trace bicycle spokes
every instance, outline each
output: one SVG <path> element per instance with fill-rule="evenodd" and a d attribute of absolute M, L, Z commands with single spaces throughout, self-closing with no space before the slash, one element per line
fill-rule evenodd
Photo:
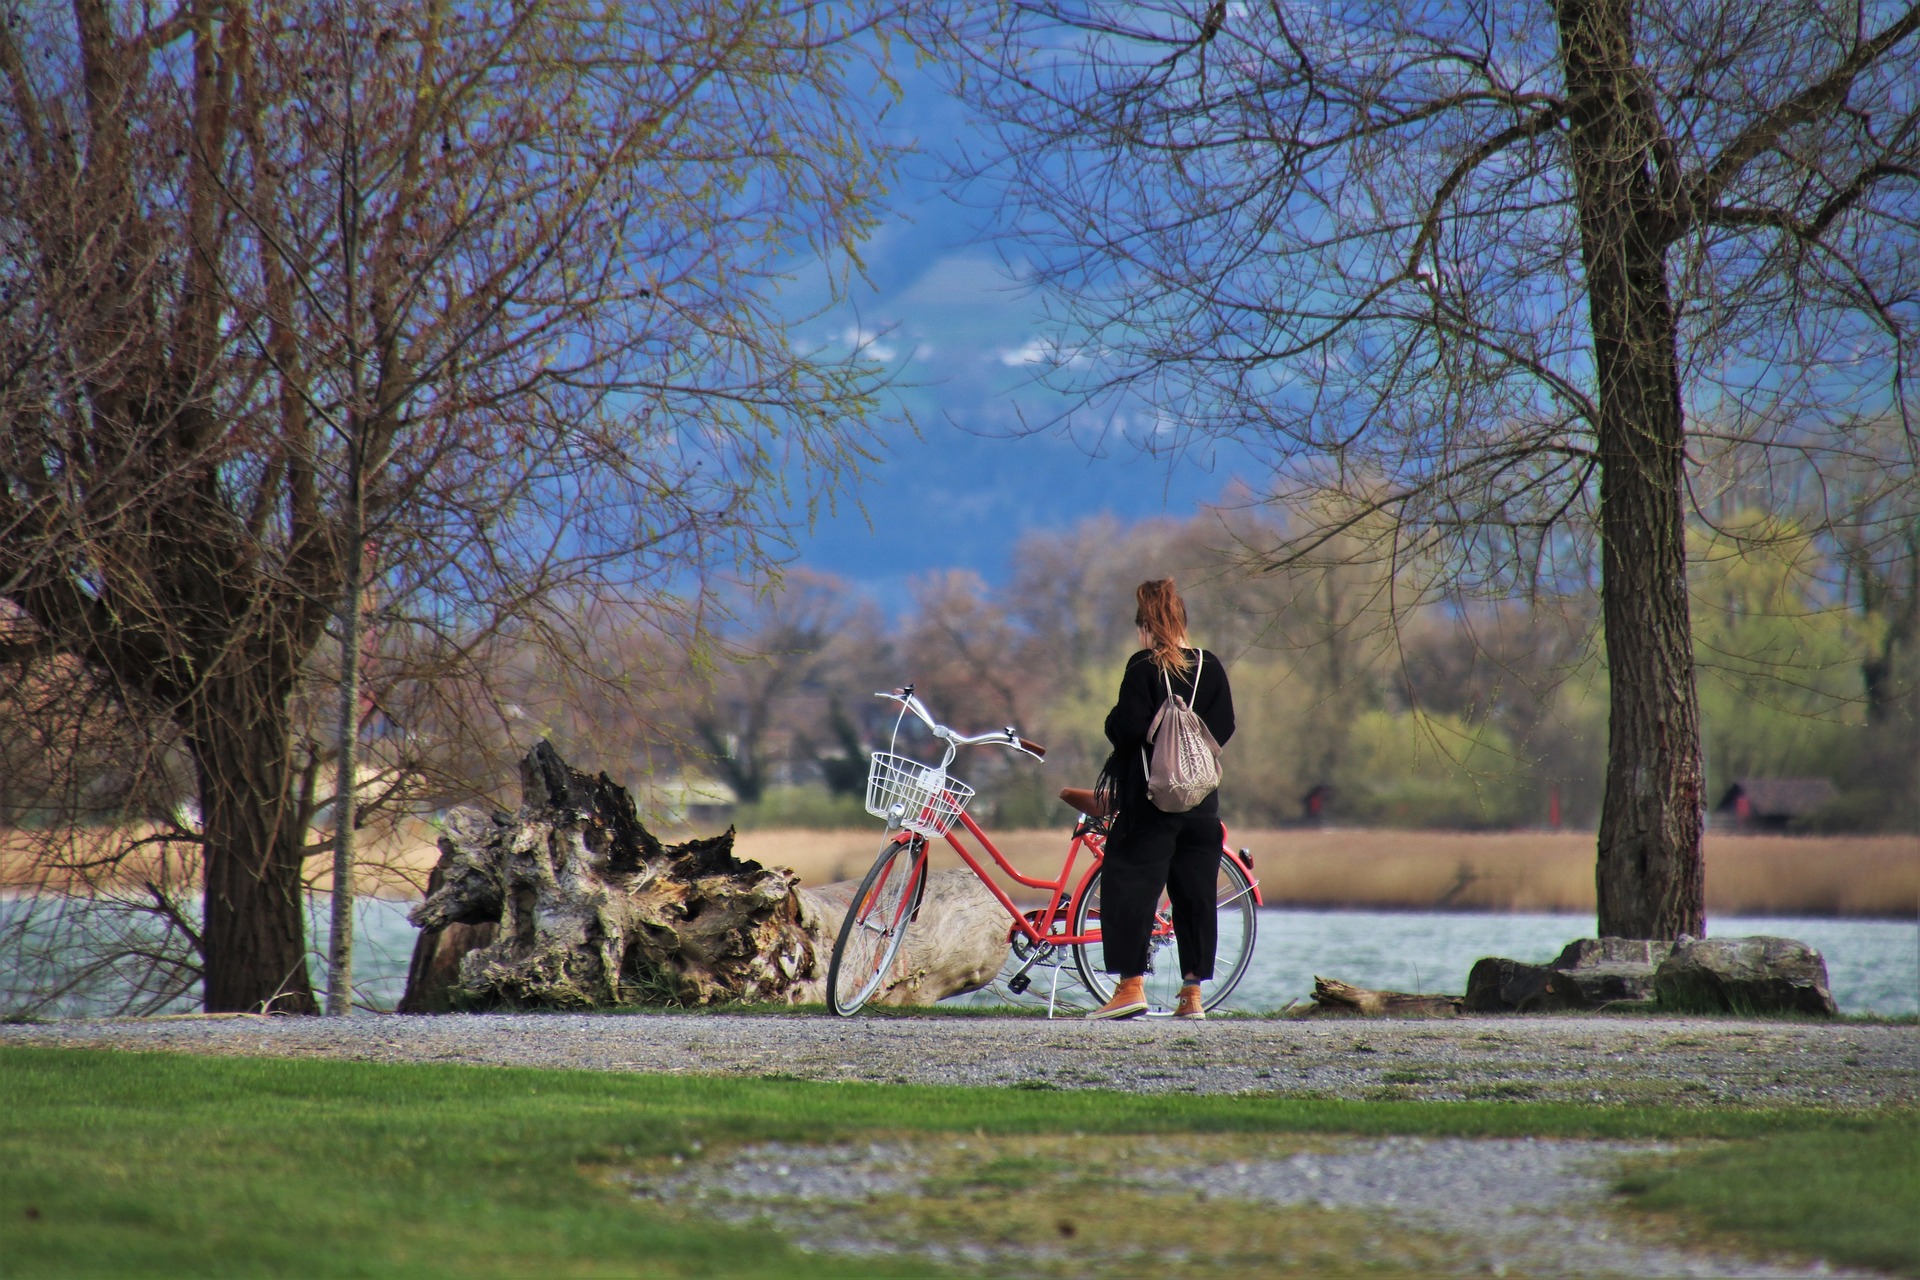
<path fill-rule="evenodd" d="M 904 839 L 894 836 L 885 841 L 875 862 L 855 894 L 835 943 L 827 979 L 827 1001 L 836 1014 L 849 1015 L 881 992 L 924 888 L 926 868 L 925 845 L 919 838 Z"/>

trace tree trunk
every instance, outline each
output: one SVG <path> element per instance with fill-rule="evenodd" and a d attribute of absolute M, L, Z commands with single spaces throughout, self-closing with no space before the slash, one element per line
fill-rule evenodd
<path fill-rule="evenodd" d="M 308 973 L 304 906 L 301 881 L 302 843 L 293 802 L 285 698 L 268 681 L 243 678 L 212 678 L 196 693 L 191 744 L 198 776 L 205 845 L 205 913 L 202 942 L 206 1012 L 270 1011 L 309 1014 L 318 1012 Z"/>
<path fill-rule="evenodd" d="M 1598 844 L 1598 931 L 1601 936 L 1658 939 L 1704 934 L 1703 821 L 1699 718 L 1691 640 L 1682 498 L 1685 435 L 1680 396 L 1676 326 L 1663 257 L 1672 224 L 1653 170 L 1656 132 L 1640 105 L 1647 98 L 1634 63 L 1630 0 L 1561 0 L 1558 13 L 1571 114 L 1570 163 L 1575 179 L 1595 367 L 1601 482 L 1602 605 L 1610 688 L 1608 765 Z"/>
<path fill-rule="evenodd" d="M 334 849 L 328 957 L 326 1013 L 331 1016 L 350 1016 L 353 1002 L 352 974 L 358 774 L 358 744 L 360 729 L 360 697 L 361 595 L 363 586 L 365 518 L 360 435 L 356 417 L 347 442 L 347 492 L 345 500 L 342 604 L 339 611 L 341 671 L 337 723 L 339 749 L 336 781 Z"/>
<path fill-rule="evenodd" d="M 585 1009 L 635 1003 L 801 1002 L 822 1000 L 831 949 L 855 885 L 798 888 L 791 873 L 733 857 L 733 833 L 666 847 L 639 823 L 630 796 L 601 773 L 596 779 L 568 768 L 544 741 L 531 751 L 522 766 L 524 803 L 516 815 L 461 809 L 449 813 L 431 891 L 410 917 L 421 930 L 401 1010 L 535 1006 Z M 984 986 L 998 974 L 1007 954 L 1009 922 L 1002 907 L 969 871 L 936 872 L 877 1003 L 926 1003 Z"/>

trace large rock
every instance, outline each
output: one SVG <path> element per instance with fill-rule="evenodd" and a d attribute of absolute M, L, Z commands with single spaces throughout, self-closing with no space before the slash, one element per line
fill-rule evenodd
<path fill-rule="evenodd" d="M 1826 967 L 1820 952 L 1796 940 L 1767 936 L 1752 937 L 1681 940 L 1659 966 L 1654 977 L 1654 990 L 1662 1007 L 1681 1012 L 1792 1013 L 1834 1017 L 1838 1012 L 1829 988 Z"/>
<path fill-rule="evenodd" d="M 1567 1008 L 1590 1009 L 1653 1002 L 1655 973 L 1672 949 L 1672 943 L 1653 940 L 1606 937 L 1574 940 L 1549 966 L 1557 973 L 1552 984 Z"/>
<path fill-rule="evenodd" d="M 1611 1006 L 1651 1003 L 1656 970 L 1673 946 L 1662 941 L 1610 938 L 1574 940 L 1550 963 L 1542 966 L 1493 956 L 1476 962 L 1468 978 L 1463 1010 L 1470 1013 L 1518 1012 L 1522 1013 L 1596 1010 Z"/>
<path fill-rule="evenodd" d="M 1674 944 L 1666 941 L 1612 937 L 1577 939 L 1569 943 L 1549 967 L 1559 970 L 1574 970 L 1620 966 L 1645 968 L 1651 973 L 1668 957 Z"/>

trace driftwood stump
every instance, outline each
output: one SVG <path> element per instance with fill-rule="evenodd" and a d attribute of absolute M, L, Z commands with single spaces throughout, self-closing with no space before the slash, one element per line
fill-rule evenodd
<path fill-rule="evenodd" d="M 639 1003 L 804 1002 L 822 1000 L 832 945 L 856 885 L 800 888 L 793 872 L 734 857 L 733 832 L 668 846 L 641 825 L 631 796 L 603 773 L 596 777 L 571 769 L 544 740 L 522 762 L 523 804 L 516 814 L 456 808 L 447 817 L 429 894 L 409 917 L 420 930 L 401 1012 L 529 1006 L 582 1009 Z M 999 973 L 1008 949 L 1008 922 L 1001 906 L 970 872 L 933 872 L 919 911 L 877 1003 L 927 1003 L 984 986 Z"/>
<path fill-rule="evenodd" d="M 1461 1001 L 1458 997 L 1372 990 L 1356 987 L 1340 981 L 1317 976 L 1310 1004 L 1294 1016 L 1370 1016 L 1453 1017 L 1461 1011 Z"/>

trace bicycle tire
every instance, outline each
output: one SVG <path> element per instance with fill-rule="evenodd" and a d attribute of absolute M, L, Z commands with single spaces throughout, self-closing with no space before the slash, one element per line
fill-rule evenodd
<path fill-rule="evenodd" d="M 920 837 L 890 831 L 875 861 L 856 890 L 834 944 L 826 983 L 827 1005 L 837 1016 L 852 1016 L 869 1001 L 886 976 L 924 894 L 926 875 L 925 841 Z"/>
<path fill-rule="evenodd" d="M 1234 858 L 1222 853 L 1217 894 L 1219 926 L 1214 979 L 1203 985 L 1203 1007 L 1214 1009 L 1231 995 L 1249 968 L 1258 932 L 1258 910 L 1247 873 Z M 1151 1011 L 1168 1012 L 1174 1007 L 1181 981 L 1167 898 L 1162 892 L 1149 954 L 1150 971 L 1146 976 L 1146 994 Z M 1111 998 L 1117 979 L 1102 969 L 1102 944 L 1082 943 L 1073 945 L 1074 960 L 1084 985 L 1100 1005 Z M 1102 873 L 1096 870 L 1073 912 L 1071 927 L 1074 934 L 1085 934 L 1097 927 Z M 1154 960 L 1163 957 L 1165 963 L 1154 965 Z"/>

